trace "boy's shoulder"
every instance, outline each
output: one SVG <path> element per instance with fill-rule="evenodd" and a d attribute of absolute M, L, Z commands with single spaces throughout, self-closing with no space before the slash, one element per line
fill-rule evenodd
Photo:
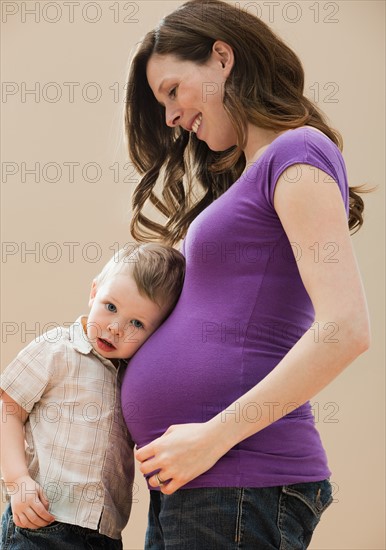
<path fill-rule="evenodd" d="M 24 348 L 20 350 L 15 359 L 7 366 L 11 366 L 16 361 L 29 362 L 33 361 L 41 363 L 49 361 L 54 361 L 57 356 L 59 360 L 65 355 L 67 356 L 72 354 L 81 353 L 85 355 L 91 351 L 92 347 L 84 331 L 82 320 L 85 318 L 81 316 L 71 326 L 61 326 L 57 325 L 53 328 L 43 333 L 27 344 Z"/>
<path fill-rule="evenodd" d="M 85 316 L 80 316 L 76 321 L 69 326 L 57 326 L 43 333 L 33 340 L 25 349 L 29 347 L 40 347 L 48 349 L 52 352 L 59 351 L 64 348 L 70 348 L 87 355 L 92 349 L 92 345 L 88 339 L 84 328 L 87 317 Z"/>
<path fill-rule="evenodd" d="M 63 326 L 55 322 L 50 322 L 45 325 L 45 327 L 53 327 L 46 330 L 37 336 L 28 343 L 24 348 L 25 349 L 31 346 L 44 346 L 48 343 L 56 344 L 54 343 L 63 344 L 69 341 L 69 335 L 71 330 L 75 330 L 71 327 L 79 326 L 82 317 L 79 317 L 74 323 Z"/>
<path fill-rule="evenodd" d="M 25 346 L 7 366 L 1 374 L 1 390 L 6 392 L 18 403 L 23 402 L 25 409 L 29 412 L 36 401 L 38 401 L 43 393 L 48 388 L 58 384 L 62 377 L 69 375 L 73 376 L 77 370 L 76 366 L 79 362 L 79 354 L 88 355 L 91 347 L 83 328 L 82 317 L 68 327 L 57 326 L 53 329 L 45 332 Z M 75 371 L 71 370 L 73 365 Z"/>

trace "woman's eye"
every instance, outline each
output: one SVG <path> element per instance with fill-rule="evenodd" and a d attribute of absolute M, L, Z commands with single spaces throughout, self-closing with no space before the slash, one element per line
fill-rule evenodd
<path fill-rule="evenodd" d="M 176 93 L 177 87 L 175 87 L 171 89 L 168 94 L 169 98 L 174 98 L 176 97 Z"/>
<path fill-rule="evenodd" d="M 143 328 L 143 323 L 138 320 L 135 319 L 131 321 L 131 322 L 134 327 L 140 329 L 138 328 Z"/>
<path fill-rule="evenodd" d="M 110 312 L 116 312 L 117 310 L 115 305 L 111 303 L 107 303 L 109 304 L 106 304 L 106 309 Z"/>

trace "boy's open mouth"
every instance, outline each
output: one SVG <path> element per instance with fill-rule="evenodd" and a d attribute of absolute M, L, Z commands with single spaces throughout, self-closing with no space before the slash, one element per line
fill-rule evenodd
<path fill-rule="evenodd" d="M 97 343 L 100 348 L 104 351 L 112 351 L 116 349 L 115 346 L 108 341 L 101 338 L 97 338 Z"/>

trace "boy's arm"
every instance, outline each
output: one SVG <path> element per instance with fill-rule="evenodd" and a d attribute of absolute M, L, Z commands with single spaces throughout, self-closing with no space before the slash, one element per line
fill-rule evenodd
<path fill-rule="evenodd" d="M 1 430 L 1 449 L 0 453 L 2 474 L 4 482 L 8 492 L 11 496 L 11 504 L 15 524 L 20 527 L 34 529 L 48 525 L 55 519 L 48 511 L 49 503 L 41 487 L 30 477 L 26 463 L 25 455 L 24 424 L 28 417 L 28 413 L 10 397 L 4 390 L 0 396 L 1 412 L 0 416 Z"/>

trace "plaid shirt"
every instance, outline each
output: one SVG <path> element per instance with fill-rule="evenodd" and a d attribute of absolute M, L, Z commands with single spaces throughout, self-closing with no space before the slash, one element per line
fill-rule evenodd
<path fill-rule="evenodd" d="M 94 529 L 112 538 L 119 539 L 130 515 L 134 472 L 133 445 L 122 417 L 119 389 L 123 360 L 117 369 L 111 361 L 97 354 L 88 340 L 83 325 L 87 319 L 80 317 L 71 327 L 52 330 L 39 337 L 22 350 L 1 375 L 1 388 L 30 414 L 25 425 L 26 453 L 27 464 L 31 477 L 42 486 L 50 503 L 49 509 L 57 521 Z"/>

